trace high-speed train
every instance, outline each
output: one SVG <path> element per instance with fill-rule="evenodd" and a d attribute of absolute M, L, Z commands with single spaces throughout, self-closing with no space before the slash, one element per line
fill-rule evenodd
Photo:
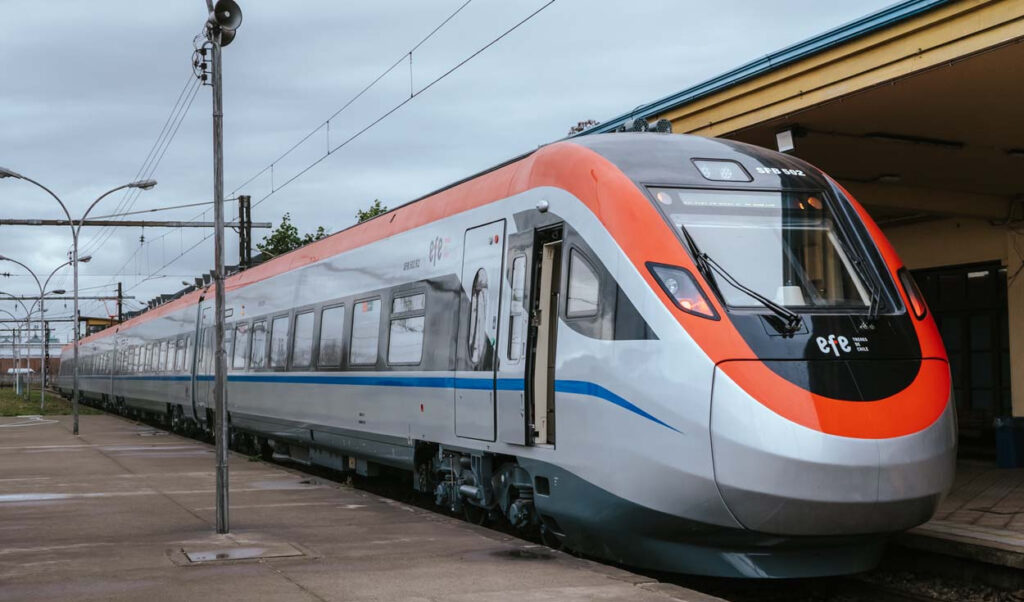
<path fill-rule="evenodd" d="M 646 569 L 720 576 L 793 577 L 851 573 L 875 566 L 888 535 L 928 521 L 953 482 L 956 430 L 948 360 L 934 322 L 911 276 L 870 216 L 843 188 L 819 170 L 791 156 L 731 141 L 658 133 L 609 133 L 556 142 L 227 279 L 228 411 L 233 437 L 303 462 L 366 474 L 407 470 L 416 489 L 431 493 L 446 508 L 541 533 L 545 540 L 583 554 Z M 208 428 L 212 417 L 212 288 L 197 290 L 81 341 L 81 392 L 90 403 L 164 417 L 177 427 Z M 59 382 L 62 392 L 71 392 L 71 348 L 64 348 Z"/>

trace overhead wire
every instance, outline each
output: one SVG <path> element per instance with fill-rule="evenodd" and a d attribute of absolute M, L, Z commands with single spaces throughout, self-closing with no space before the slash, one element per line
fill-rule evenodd
<path fill-rule="evenodd" d="M 332 147 L 328 145 L 326 153 L 321 156 L 255 202 L 252 207 L 260 205 L 277 192 L 299 178 L 332 154 L 351 143 L 404 106 L 427 91 L 531 20 L 557 1 L 549 0 L 538 8 L 466 57 L 419 89 L 410 91 L 410 95 L 337 145 Z M 473 0 L 467 0 L 399 59 L 373 80 L 327 119 L 307 134 L 277 158 L 233 190 L 230 196 L 235 196 L 237 192 L 260 176 L 272 170 L 275 164 L 287 156 L 316 133 L 327 127 L 329 132 L 329 122 L 339 115 L 353 103 L 410 56 L 409 55 L 434 35 L 468 5 Z M 157 278 L 160 271 L 174 263 L 214 236 L 212 232 L 165 262 L 158 268 L 126 289 L 131 291 L 144 283 Z M 131 258 L 117 271 L 121 272 L 130 263 Z M 150 243 L 163 238 L 168 234 L 164 234 Z M 189 221 L 205 215 L 206 211 Z"/>
<path fill-rule="evenodd" d="M 132 181 L 137 181 L 150 178 L 155 171 L 174 138 L 193 100 L 199 84 L 190 71 L 188 80 L 180 92 L 157 137 Z M 93 251 L 104 243 L 115 230 L 115 226 L 105 226 L 90 240 L 80 252 L 87 254 Z M 130 210 L 141 193 L 141 189 L 129 188 L 124 191 L 113 213 Z"/>
<path fill-rule="evenodd" d="M 233 196 L 242 188 L 273 168 L 274 165 L 286 157 L 323 128 L 329 127 L 328 123 L 343 112 L 396 68 L 406 61 L 407 57 L 429 40 L 439 31 L 472 2 L 472 0 L 467 0 L 450 14 L 428 34 L 407 51 L 399 58 L 345 103 L 329 117 L 295 143 L 288 149 L 262 169 L 234 189 L 231 194 Z"/>
<path fill-rule="evenodd" d="M 392 107 L 380 116 L 334 147 L 329 147 L 325 153 L 277 187 L 273 187 L 271 191 L 251 205 L 255 207 L 261 204 L 278 191 L 306 173 L 335 152 L 346 146 L 353 141 L 407 104 L 462 67 L 476 57 L 500 41 L 552 5 L 557 0 L 548 0 L 547 2 L 518 22 L 440 75 L 418 90 L 411 92 L 409 96 Z M 267 167 L 261 172 L 265 173 Z M 232 194 L 237 193 L 237 189 Z"/>

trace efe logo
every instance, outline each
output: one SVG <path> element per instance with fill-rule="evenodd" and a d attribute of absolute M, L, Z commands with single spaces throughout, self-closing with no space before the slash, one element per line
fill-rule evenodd
<path fill-rule="evenodd" d="M 817 337 L 816 341 L 821 352 L 825 354 L 834 353 L 838 358 L 842 353 L 848 353 L 852 350 L 848 339 L 844 336 L 837 336 L 833 334 L 829 334 L 827 338 L 822 336 Z"/>

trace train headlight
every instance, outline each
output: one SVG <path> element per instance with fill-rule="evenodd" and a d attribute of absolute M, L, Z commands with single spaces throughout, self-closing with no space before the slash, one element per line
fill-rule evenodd
<path fill-rule="evenodd" d="M 681 310 L 704 318 L 717 320 L 719 316 L 700 287 L 691 273 L 684 268 L 660 264 L 648 263 L 649 270 L 672 301 Z"/>
<path fill-rule="evenodd" d="M 913 277 L 909 270 L 905 266 L 899 270 L 897 274 L 906 295 L 909 301 L 911 311 L 918 320 L 923 319 L 927 314 L 927 307 L 924 298 Z"/>

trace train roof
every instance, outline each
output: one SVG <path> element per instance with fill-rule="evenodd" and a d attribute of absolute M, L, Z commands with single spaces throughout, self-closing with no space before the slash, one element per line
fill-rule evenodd
<path fill-rule="evenodd" d="M 226 278 L 226 291 L 232 291 L 396 234 L 537 186 L 559 186 L 561 171 L 579 173 L 606 161 L 638 185 L 702 186 L 709 183 L 692 162 L 693 158 L 723 159 L 741 162 L 751 173 L 752 181 L 728 184 L 758 188 L 786 185 L 785 176 L 756 173 L 754 165 L 766 165 L 803 170 L 813 179 L 820 180 L 817 170 L 794 157 L 739 142 L 688 135 L 649 133 L 620 133 L 581 137 L 551 143 L 419 197 L 371 219 L 351 226 L 329 236 Z M 212 291 L 212 284 L 80 340 L 83 344 L 103 338 L 197 303 Z"/>

